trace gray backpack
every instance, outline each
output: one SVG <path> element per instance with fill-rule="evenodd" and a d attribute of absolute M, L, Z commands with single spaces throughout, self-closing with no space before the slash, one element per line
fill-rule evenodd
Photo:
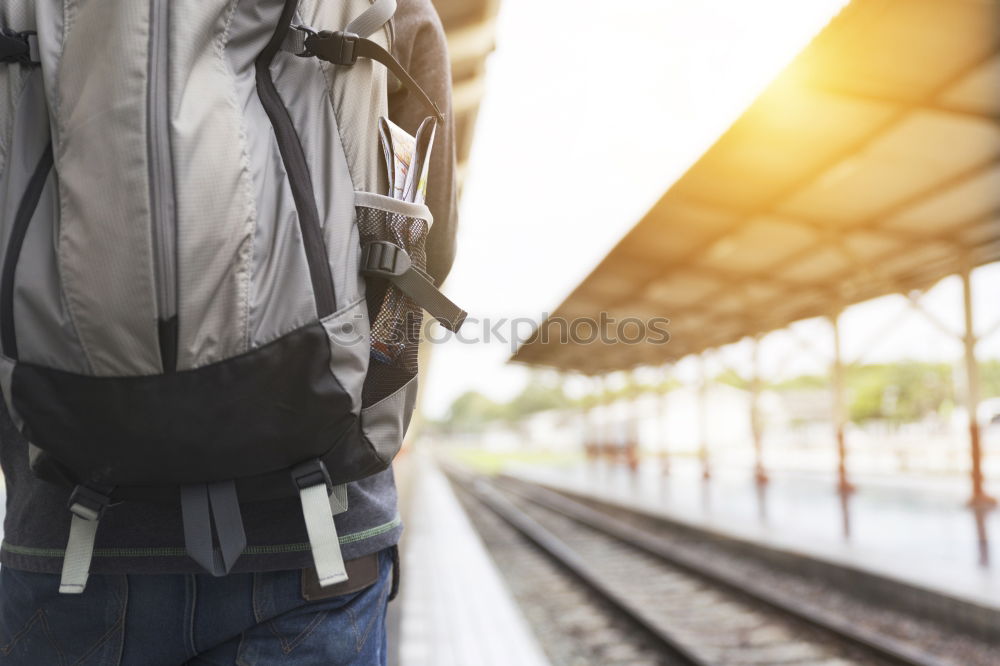
<path fill-rule="evenodd" d="M 332 515 L 347 508 L 344 484 L 386 469 L 399 447 L 415 402 L 417 341 L 423 307 L 453 331 L 465 314 L 439 293 L 423 270 L 430 213 L 425 206 L 386 197 L 378 140 L 378 118 L 387 115 L 387 70 L 438 115 L 436 107 L 387 51 L 395 0 L 2 0 L 0 20 L 0 383 L 11 417 L 30 442 L 30 464 L 36 476 L 69 489 L 71 520 L 60 591 L 79 594 L 85 587 L 99 519 L 118 502 L 179 502 L 187 551 L 207 572 L 228 573 L 246 545 L 239 503 L 298 495 L 318 576 L 324 586 L 346 579 Z"/>

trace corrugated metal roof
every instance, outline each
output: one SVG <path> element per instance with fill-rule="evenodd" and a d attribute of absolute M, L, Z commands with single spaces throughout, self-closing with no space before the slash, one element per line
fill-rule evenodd
<path fill-rule="evenodd" d="M 974 265 L 1000 260 L 1000 4 L 991 0 L 855 0 L 815 38 L 731 127 L 666 193 L 516 353 L 512 360 L 591 374 L 647 364 L 659 364 L 884 294 L 926 288 L 968 262 Z M 560 319 L 599 318 L 601 311 L 615 318 L 660 316 L 670 318 L 670 344 L 574 344 L 554 335 L 544 340 L 540 331 L 556 332 Z"/>

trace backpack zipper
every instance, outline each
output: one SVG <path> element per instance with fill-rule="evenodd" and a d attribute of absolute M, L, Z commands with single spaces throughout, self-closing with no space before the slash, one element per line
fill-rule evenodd
<path fill-rule="evenodd" d="M 175 194 L 170 139 L 169 78 L 169 45 L 167 37 L 169 22 L 169 0 L 150 0 L 150 24 L 147 104 L 148 124 L 147 131 L 153 254 L 157 307 L 160 354 L 164 373 L 176 370 L 178 336 L 177 305 L 177 231 L 175 207 Z"/>

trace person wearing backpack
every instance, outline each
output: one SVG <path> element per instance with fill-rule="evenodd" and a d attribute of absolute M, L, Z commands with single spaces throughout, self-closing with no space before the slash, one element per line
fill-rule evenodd
<path fill-rule="evenodd" d="M 385 611 L 398 586 L 399 517 L 391 463 L 409 423 L 416 392 L 416 344 L 422 309 L 454 331 L 465 315 L 436 289 L 454 259 L 456 212 L 450 73 L 443 29 L 428 0 L 342 0 L 5 0 L 0 7 L 0 290 L 0 454 L 7 490 L 0 574 L 0 664 L 385 664 Z M 388 198 L 378 142 L 378 121 L 385 116 L 411 133 L 427 115 L 439 119 L 424 205 Z M 372 341 L 387 337 L 399 343 L 397 356 L 378 355 Z"/>

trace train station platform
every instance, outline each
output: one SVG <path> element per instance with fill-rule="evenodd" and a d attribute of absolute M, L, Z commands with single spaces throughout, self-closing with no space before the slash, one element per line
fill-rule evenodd
<path fill-rule="evenodd" d="M 428 454 L 411 450 L 397 465 L 405 528 L 401 551 L 402 570 L 396 662 L 405 666 L 463 666 L 474 664 L 485 666 L 515 664 L 526 666 L 543 666 L 548 662 L 526 622 L 446 479 Z"/>
<path fill-rule="evenodd" d="M 959 479 L 907 479 L 880 477 L 854 477 L 856 488 L 845 503 L 836 489 L 833 475 L 798 473 L 773 474 L 761 491 L 750 474 L 743 470 L 716 470 L 708 482 L 702 480 L 699 466 L 693 461 L 676 461 L 665 477 L 658 462 L 643 463 L 635 473 L 623 465 L 599 461 L 557 466 L 509 465 L 502 470 L 507 474 L 629 508 L 636 508 L 678 523 L 871 573 L 991 609 L 1000 609 L 1000 554 L 990 552 L 989 535 L 1000 541 L 1000 509 L 976 513 L 965 505 L 968 489 Z"/>

